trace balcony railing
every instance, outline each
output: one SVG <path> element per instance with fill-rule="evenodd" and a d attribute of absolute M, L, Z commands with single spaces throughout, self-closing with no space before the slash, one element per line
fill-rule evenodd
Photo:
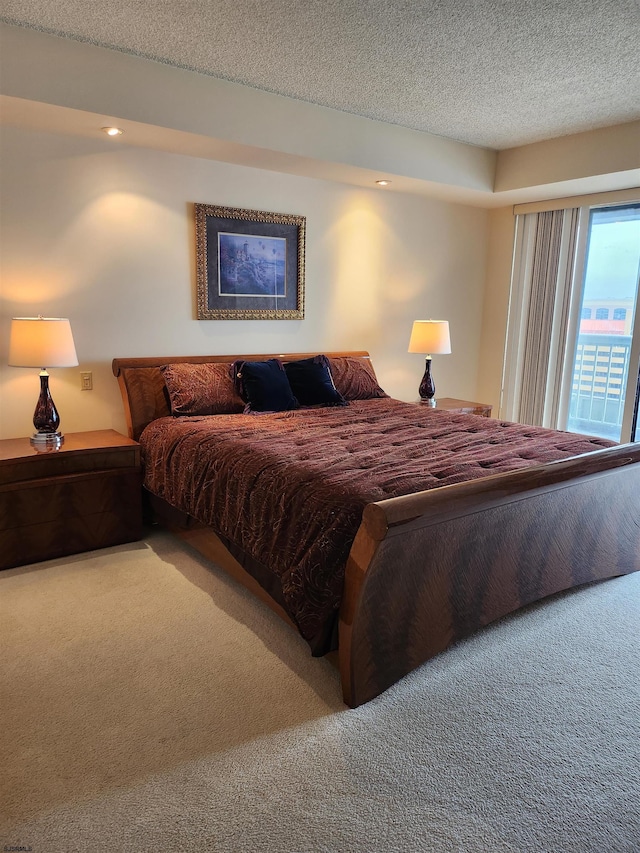
<path fill-rule="evenodd" d="M 625 401 L 625 393 L 630 363 L 631 337 L 622 335 L 580 334 L 578 338 L 568 422 L 568 429 L 577 432 L 591 434 L 619 441 L 620 437 Z"/>

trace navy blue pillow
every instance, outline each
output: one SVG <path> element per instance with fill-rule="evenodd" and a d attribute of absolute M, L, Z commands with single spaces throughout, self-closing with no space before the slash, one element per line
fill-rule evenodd
<path fill-rule="evenodd" d="M 239 394 L 247 404 L 246 411 L 276 412 L 290 410 L 298 408 L 299 404 L 293 393 L 282 364 L 277 358 L 264 361 L 251 362 L 242 360 L 234 362 L 234 383 Z"/>
<path fill-rule="evenodd" d="M 301 406 L 325 406 L 348 405 L 347 401 L 337 390 L 333 381 L 327 357 L 322 355 L 309 358 L 285 363 L 284 368 L 293 393 Z"/>

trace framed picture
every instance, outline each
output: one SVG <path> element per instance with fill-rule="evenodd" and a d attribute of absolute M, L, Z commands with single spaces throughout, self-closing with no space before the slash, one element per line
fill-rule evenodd
<path fill-rule="evenodd" d="M 306 217 L 223 207 L 195 203 L 197 267 L 197 319 L 304 319 L 304 262 Z"/>

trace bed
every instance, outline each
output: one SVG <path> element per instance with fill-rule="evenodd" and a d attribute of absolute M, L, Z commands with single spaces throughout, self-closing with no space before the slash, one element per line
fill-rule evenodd
<path fill-rule="evenodd" d="M 511 612 L 564 590 L 640 570 L 640 444 L 613 445 L 608 441 L 430 409 L 390 399 L 379 387 L 367 352 L 349 352 L 113 359 L 113 370 L 121 390 L 130 437 L 141 441 L 147 499 L 155 518 L 247 586 L 305 637 L 315 655 L 337 648 L 344 700 L 352 708 L 371 700 L 426 661 L 459 640 Z M 189 408 L 193 390 L 183 377 L 212 371 L 228 392 L 230 365 L 278 363 L 286 368 L 322 358 L 332 370 L 345 403 L 275 412 L 243 413 L 246 398 L 219 412 Z"/>

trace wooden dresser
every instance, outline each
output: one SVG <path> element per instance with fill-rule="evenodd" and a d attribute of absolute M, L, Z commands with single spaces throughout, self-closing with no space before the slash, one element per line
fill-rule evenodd
<path fill-rule="evenodd" d="M 0 440 L 0 569 L 8 568 L 140 539 L 142 534 L 140 447 L 136 442 L 112 430 L 67 433 L 61 449 L 43 453 L 35 450 L 27 438 Z"/>

